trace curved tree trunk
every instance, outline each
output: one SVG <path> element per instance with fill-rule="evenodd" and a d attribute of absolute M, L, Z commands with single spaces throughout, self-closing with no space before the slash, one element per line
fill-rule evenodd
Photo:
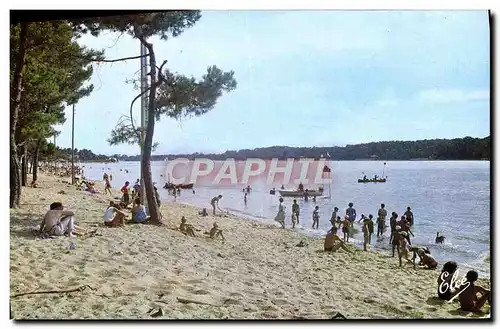
<path fill-rule="evenodd" d="M 14 208 L 19 205 L 20 201 L 21 187 L 17 149 L 15 135 L 20 105 L 22 86 L 22 73 L 24 68 L 26 53 L 26 44 L 28 28 L 28 23 L 21 23 L 19 51 L 16 60 L 13 79 L 11 86 L 10 117 L 10 208 Z"/>
<path fill-rule="evenodd" d="M 39 152 L 40 148 L 41 140 L 38 140 L 36 144 L 33 156 L 32 167 L 33 181 L 36 181 L 37 179 L 38 168 Z"/>
<path fill-rule="evenodd" d="M 156 201 L 152 179 L 151 168 L 151 158 L 155 121 L 155 117 L 154 113 L 155 109 L 156 91 L 156 60 L 152 44 L 148 43 L 144 39 L 140 39 L 142 44 L 147 48 L 149 53 L 151 86 L 149 93 L 148 115 L 147 126 L 143 148 L 143 166 L 141 169 L 143 174 L 146 197 L 148 205 L 149 214 L 152 222 L 157 223 L 161 223 L 160 213 L 158 205 Z"/>
<path fill-rule="evenodd" d="M 20 147 L 21 161 L 21 186 L 26 186 L 27 182 L 27 151 L 26 144 L 22 144 L 24 145 Z"/>

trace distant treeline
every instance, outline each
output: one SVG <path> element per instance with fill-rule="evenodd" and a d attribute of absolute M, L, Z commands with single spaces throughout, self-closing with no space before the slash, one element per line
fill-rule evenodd
<path fill-rule="evenodd" d="M 221 154 L 206 153 L 153 155 L 153 161 L 161 161 L 165 159 L 184 158 L 192 159 L 201 157 L 216 160 L 224 160 L 228 158 L 233 158 L 237 160 L 244 160 L 248 158 L 261 158 L 265 159 L 276 158 L 282 159 L 289 158 L 319 158 L 329 153 L 331 160 L 359 160 L 368 159 L 391 160 L 407 160 L 418 159 L 441 160 L 490 160 L 490 137 L 482 138 L 474 138 L 470 137 L 451 139 L 441 139 L 410 141 L 396 141 L 376 142 L 338 147 L 296 147 L 276 146 L 235 151 L 227 151 Z M 96 161 L 113 158 L 123 161 L 140 161 L 140 155 L 131 156 L 115 154 L 111 156 L 94 155 L 89 149 L 78 153 L 80 161 Z M 71 153 L 71 149 L 64 149 L 65 153 Z"/>

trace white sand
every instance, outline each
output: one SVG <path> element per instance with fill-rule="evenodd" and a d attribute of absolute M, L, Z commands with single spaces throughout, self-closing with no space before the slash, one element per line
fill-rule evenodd
<path fill-rule="evenodd" d="M 151 319 L 149 309 L 162 307 L 163 315 L 156 318 L 183 319 L 291 319 L 295 318 L 328 319 L 338 312 L 349 318 L 445 318 L 478 316 L 471 313 L 457 311 L 459 303 L 444 304 L 436 300 L 438 270 L 413 269 L 409 264 L 399 269 L 397 259 L 386 254 L 356 250 L 353 255 L 342 251 L 334 254 L 322 252 L 323 240 L 303 236 L 296 232 L 237 218 L 200 217 L 195 207 L 171 203 L 161 206 L 167 227 L 144 225 L 127 225 L 122 228 L 102 227 L 102 216 L 110 198 L 102 195 L 91 196 L 64 183 L 58 182 L 59 178 L 40 176 L 41 189 L 23 188 L 22 208 L 11 212 L 11 233 L 10 278 L 11 296 L 23 292 L 72 289 L 85 285 L 92 287 L 81 292 L 50 294 L 37 294 L 10 298 L 14 319 Z M 78 224 L 90 230 L 97 229 L 97 236 L 76 239 L 76 250 L 67 250 L 69 238 L 35 239 L 30 229 L 37 228 L 49 204 L 56 200 L 75 211 Z M 169 228 L 178 227 L 181 215 L 201 231 L 196 238 L 189 237 Z M 227 240 L 211 240 L 202 234 L 209 230 L 216 219 Z M 204 304 L 183 303 L 183 298 Z M 302 240 L 307 243 L 307 247 L 295 247 Z M 488 287 L 488 282 L 482 282 L 483 286 Z M 58 194 L 63 189 L 67 194 Z"/>

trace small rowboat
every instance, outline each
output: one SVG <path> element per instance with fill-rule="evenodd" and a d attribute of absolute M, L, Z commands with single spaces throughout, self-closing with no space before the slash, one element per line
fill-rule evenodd
<path fill-rule="evenodd" d="M 323 189 L 321 188 L 317 190 L 297 191 L 299 190 L 278 190 L 279 194 L 283 197 L 303 197 L 307 194 L 308 197 L 312 197 L 321 196 L 323 195 Z"/>
<path fill-rule="evenodd" d="M 181 184 L 175 185 L 172 183 L 166 183 L 163 188 L 166 189 L 170 189 L 174 188 L 181 189 L 192 189 L 194 185 L 195 184 Z"/>

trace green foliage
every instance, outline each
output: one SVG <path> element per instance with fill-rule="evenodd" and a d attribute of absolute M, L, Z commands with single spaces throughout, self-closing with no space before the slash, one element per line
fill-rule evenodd
<path fill-rule="evenodd" d="M 103 31 L 107 31 L 125 33 L 135 38 L 141 37 L 146 39 L 153 36 L 159 36 L 162 40 L 166 40 L 171 37 L 177 37 L 186 29 L 192 27 L 201 17 L 200 11 L 194 10 L 186 10 L 182 11 L 168 11 L 128 15 L 101 17 L 96 17 L 80 20 L 75 20 L 71 22 L 75 32 L 80 33 L 90 33 L 94 36 L 98 36 Z"/>
<path fill-rule="evenodd" d="M 23 88 L 19 118 L 16 134 L 17 144 L 29 139 L 45 138 L 53 135 L 52 125 L 65 122 L 64 109 L 66 105 L 74 104 L 81 98 L 89 95 L 93 89 L 92 85 L 83 86 L 89 80 L 92 74 L 92 67 L 88 57 L 99 58 L 103 54 L 80 46 L 75 40 L 71 25 L 63 22 L 37 22 L 30 24 L 27 40 L 26 57 L 23 80 Z M 11 59 L 16 57 L 19 43 L 19 26 L 12 26 L 11 31 Z M 11 77 L 13 76 L 14 64 L 11 63 Z"/>

